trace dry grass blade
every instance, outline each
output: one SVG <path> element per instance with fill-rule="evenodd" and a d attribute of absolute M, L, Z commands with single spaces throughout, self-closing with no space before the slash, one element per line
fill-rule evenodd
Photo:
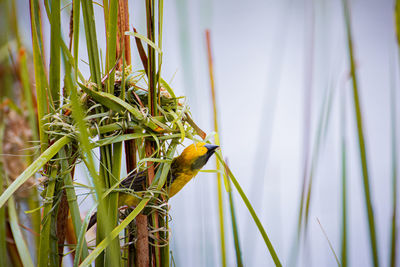
<path fill-rule="evenodd" d="M 329 245 L 330 249 L 334 256 L 338 266 L 340 267 L 341 266 L 340 262 L 332 245 L 332 244 L 329 239 L 328 236 L 325 231 L 320 222 L 318 218 L 316 218 L 317 221 L 320 227 L 322 232 L 323 232 L 324 236 L 326 239 Z"/>

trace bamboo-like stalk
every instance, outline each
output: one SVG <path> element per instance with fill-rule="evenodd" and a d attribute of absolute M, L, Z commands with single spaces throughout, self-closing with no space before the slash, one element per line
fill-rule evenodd
<path fill-rule="evenodd" d="M 156 115 L 157 105 L 157 99 L 156 76 L 156 67 L 157 67 L 155 54 L 155 50 L 152 46 L 148 45 L 148 62 L 147 69 L 149 90 L 148 105 L 150 112 L 154 117 Z M 155 18 L 154 14 L 155 6 L 155 0 L 146 0 L 146 11 L 147 33 L 147 38 L 154 43 L 155 39 Z"/>
<path fill-rule="evenodd" d="M 118 0 L 110 0 L 109 5 L 109 16 L 105 23 L 109 23 L 106 28 L 107 44 L 107 48 L 106 73 L 109 73 L 109 70 L 114 68 L 116 58 L 117 36 L 118 29 L 117 25 L 118 17 Z M 109 178 L 109 188 L 113 187 L 119 180 L 121 168 L 122 146 L 122 142 L 114 143 L 110 148 L 108 153 L 111 158 L 111 165 L 110 165 L 112 172 Z M 118 192 L 110 195 L 108 199 L 109 203 L 109 219 L 111 222 L 111 229 L 116 227 L 118 223 Z M 120 266 L 120 251 L 119 240 L 116 240 L 112 243 L 108 258 L 113 258 L 118 257 L 114 260 L 114 264 L 118 263 Z M 113 69 L 108 77 L 107 93 L 114 94 L 114 80 L 115 72 Z"/>
<path fill-rule="evenodd" d="M 90 69 L 92 78 L 97 85 L 97 90 L 102 92 L 102 86 L 100 70 L 100 63 L 97 42 L 96 29 L 94 19 L 93 2 L 91 0 L 82 2 L 82 9 L 84 20 L 85 29 Z M 101 242 L 105 236 L 109 233 L 112 228 L 111 226 L 116 224 L 115 219 L 107 220 L 109 210 L 114 208 L 112 218 L 116 218 L 116 213 L 115 209 L 117 201 L 115 195 L 103 201 L 100 196 L 98 199 L 99 203 L 98 210 L 98 214 L 99 218 L 105 218 L 98 220 L 97 235 L 96 234 L 97 244 Z M 105 147 L 100 148 L 100 181 L 103 185 L 98 188 L 98 189 L 111 187 L 113 182 L 112 175 L 112 161 L 111 163 L 112 154 L 111 147 Z M 119 255 L 118 243 L 114 242 L 110 249 L 106 251 L 106 258 L 102 255 L 96 259 L 96 266 L 104 266 L 106 260 L 108 264 L 119 265 L 120 256 Z M 113 32 L 112 37 L 116 33 L 116 29 L 112 29 Z M 97 194 L 101 194 L 101 190 L 96 192 Z M 106 7 L 104 11 L 108 11 Z M 115 57 L 115 49 L 113 55 Z M 92 176 L 94 180 L 96 176 Z M 106 16 L 106 23 L 108 21 Z M 87 155 L 90 153 L 88 150 Z"/>
<path fill-rule="evenodd" d="M 353 46 L 351 27 L 350 16 L 350 12 L 349 5 L 347 0 L 342 0 L 345 21 L 346 25 L 347 37 L 347 42 L 349 53 L 350 72 L 351 72 L 353 92 L 354 106 L 354 110 L 356 118 L 358 139 L 359 143 L 360 161 L 362 168 L 362 178 L 364 190 L 365 201 L 365 205 L 367 214 L 369 229 L 370 244 L 371 248 L 373 264 L 375 266 L 379 266 L 379 257 L 377 241 L 376 235 L 374 214 L 372 204 L 369 180 L 369 176 L 365 141 L 364 137 L 363 122 L 359 96 L 358 83 L 356 72 L 356 68 L 355 64 Z"/>
<path fill-rule="evenodd" d="M 226 266 L 226 260 L 225 237 L 224 214 L 223 202 L 221 174 L 218 171 L 217 176 L 217 185 L 218 205 L 219 215 L 220 237 L 220 242 L 221 256 L 222 266 Z M 218 126 L 217 109 L 215 91 L 214 77 L 213 66 L 213 62 L 211 48 L 210 34 L 209 30 L 206 30 L 206 39 L 208 58 L 208 62 L 210 82 L 211 91 L 213 107 L 213 113 L 214 129 L 218 134 Z M 216 169 L 220 171 L 221 167 L 218 160 L 216 158 Z M 216 134 L 215 139 L 215 144 L 220 145 L 219 137 Z"/>

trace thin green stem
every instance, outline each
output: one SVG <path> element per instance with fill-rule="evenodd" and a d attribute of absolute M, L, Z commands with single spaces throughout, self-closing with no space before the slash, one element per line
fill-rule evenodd
<path fill-rule="evenodd" d="M 220 234 L 221 250 L 222 262 L 222 266 L 226 266 L 226 260 L 225 237 L 224 214 L 223 200 L 222 189 L 222 180 L 221 175 L 218 171 L 217 176 L 217 186 L 218 204 L 219 218 Z M 208 56 L 208 60 L 210 83 L 211 91 L 213 107 L 213 111 L 214 131 L 218 133 L 218 116 L 216 100 L 215 86 L 214 79 L 213 62 L 211 48 L 210 32 L 207 29 L 206 34 L 207 48 Z M 219 135 L 217 134 L 215 137 L 215 144 L 220 145 Z M 220 171 L 221 167 L 218 160 L 216 158 L 216 169 Z"/>
<path fill-rule="evenodd" d="M 353 87 L 354 111 L 356 116 L 358 139 L 359 143 L 360 159 L 362 170 L 363 181 L 365 201 L 365 205 L 367 213 L 369 229 L 370 243 L 372 255 L 373 265 L 375 266 L 379 266 L 379 257 L 376 234 L 374 214 L 373 210 L 370 190 L 369 177 L 366 148 L 363 129 L 363 123 L 359 97 L 358 84 L 356 72 L 356 68 L 354 58 L 353 45 L 351 29 L 350 16 L 350 12 L 347 0 L 342 0 L 347 33 L 347 37 L 349 53 L 349 59 L 351 70 L 352 83 Z"/>
<path fill-rule="evenodd" d="M 229 177 L 236 188 L 244 203 L 248 209 L 262 236 L 267 247 L 276 266 L 282 266 L 282 265 L 268 236 L 257 215 L 247 197 L 243 191 L 240 185 L 229 168 L 223 160 L 221 156 L 220 156 L 218 152 L 216 155 L 218 159 L 224 166 Z"/>
<path fill-rule="evenodd" d="M 225 171 L 226 178 L 228 181 L 228 186 L 229 184 L 228 192 L 230 209 L 231 215 L 232 229 L 233 233 L 234 241 L 236 256 L 236 265 L 239 267 L 245 266 L 243 264 L 241 253 L 240 243 L 238 229 L 236 216 L 234 202 L 231 187 L 231 182 L 228 175 L 226 173 L 226 169 Z"/>

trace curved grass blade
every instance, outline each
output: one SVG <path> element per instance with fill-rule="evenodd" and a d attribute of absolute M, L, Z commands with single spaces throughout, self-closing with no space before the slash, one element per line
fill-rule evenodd
<path fill-rule="evenodd" d="M 8 201 L 8 211 L 10 222 L 11 229 L 17 249 L 19 253 L 19 255 L 23 264 L 23 266 L 32 267 L 34 266 L 33 263 L 30 253 L 19 226 L 18 219 L 17 210 L 16 212 L 15 203 L 13 197 L 11 197 Z"/>
<path fill-rule="evenodd" d="M 49 161 L 51 160 L 53 156 L 57 154 L 57 152 L 65 145 L 72 141 L 71 137 L 64 136 L 58 140 L 41 154 L 37 159 L 18 176 L 14 181 L 4 192 L 0 197 L 0 207 L 2 207 L 5 203 L 20 186 L 24 183 L 40 169 Z"/>
<path fill-rule="evenodd" d="M 231 171 L 222 158 L 217 152 L 216 154 L 217 158 L 226 169 L 228 175 L 232 181 L 242 199 L 244 203 L 248 209 L 262 236 L 267 247 L 276 266 L 282 266 L 282 265 L 268 236 L 258 217 L 253 208 L 247 197 L 243 191 L 241 187 Z"/>
<path fill-rule="evenodd" d="M 157 51 L 160 54 L 162 54 L 162 52 L 160 48 L 153 42 L 149 39 L 143 35 L 136 32 L 129 31 L 124 33 L 126 34 L 124 35 L 129 35 L 142 40 Z"/>
<path fill-rule="evenodd" d="M 112 110 L 116 112 L 122 112 L 127 111 L 131 113 L 134 117 L 136 121 L 138 121 L 148 127 L 152 130 L 158 132 L 164 131 L 169 129 L 162 128 L 158 124 L 161 124 L 158 122 L 157 125 L 155 120 L 147 120 L 145 116 L 136 108 L 124 101 L 120 98 L 111 94 L 104 92 L 100 92 L 92 90 L 83 85 L 79 83 L 79 84 L 83 91 L 92 97 L 97 101 Z"/>

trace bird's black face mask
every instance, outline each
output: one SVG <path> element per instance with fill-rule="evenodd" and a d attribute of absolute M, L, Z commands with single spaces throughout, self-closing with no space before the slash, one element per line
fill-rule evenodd
<path fill-rule="evenodd" d="M 207 144 L 203 146 L 207 148 L 207 152 L 202 156 L 195 160 L 191 166 L 191 168 L 192 170 L 196 170 L 200 169 L 207 163 L 209 159 L 214 153 L 217 148 L 219 148 L 219 146 L 215 145 Z"/>

